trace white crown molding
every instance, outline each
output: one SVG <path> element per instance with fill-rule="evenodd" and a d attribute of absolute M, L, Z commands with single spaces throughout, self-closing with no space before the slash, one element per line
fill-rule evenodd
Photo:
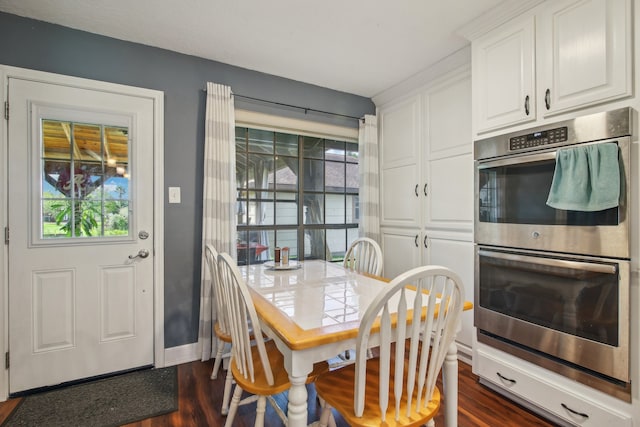
<path fill-rule="evenodd" d="M 457 34 L 471 41 L 476 39 L 488 31 L 499 26 L 516 17 L 544 2 L 546 0 L 505 0 L 496 7 L 486 12 L 463 26 L 456 31 Z"/>
<path fill-rule="evenodd" d="M 471 56 L 470 46 L 467 45 L 428 68 L 420 72 L 376 95 L 371 99 L 377 107 L 382 106 L 389 102 L 398 100 L 399 98 L 416 93 L 433 84 L 435 81 L 451 72 L 465 67 L 470 68 Z"/>

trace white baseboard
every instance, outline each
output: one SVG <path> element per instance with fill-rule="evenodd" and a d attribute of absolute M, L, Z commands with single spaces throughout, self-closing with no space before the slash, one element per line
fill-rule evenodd
<path fill-rule="evenodd" d="M 198 349 L 198 342 L 165 349 L 164 358 L 164 367 L 167 367 L 201 360 L 201 355 Z M 223 362 L 222 366 L 225 370 L 228 368 L 230 353 L 226 352 L 223 356 Z M 215 349 L 214 348 L 211 355 L 212 359 L 215 355 Z M 155 367 L 163 367 L 157 365 Z"/>
<path fill-rule="evenodd" d="M 465 345 L 458 343 L 458 359 L 463 362 L 468 363 L 466 364 L 472 365 L 472 357 L 473 353 L 472 348 L 469 347 Z"/>
<path fill-rule="evenodd" d="M 197 342 L 179 346 L 165 349 L 165 359 L 164 363 L 165 367 L 177 365 L 194 361 L 200 360 L 200 356 L 197 347 L 198 347 Z"/>

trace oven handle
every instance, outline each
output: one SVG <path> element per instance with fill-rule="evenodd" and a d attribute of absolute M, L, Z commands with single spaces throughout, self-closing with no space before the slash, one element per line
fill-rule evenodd
<path fill-rule="evenodd" d="M 479 162 L 477 167 L 480 169 L 503 166 L 508 165 L 512 165 L 536 162 L 541 161 L 555 160 L 556 156 L 556 151 L 532 154 L 525 154 L 520 156 L 516 156 L 503 159 L 494 160 L 485 162 Z"/>
<path fill-rule="evenodd" d="M 583 270 L 606 274 L 617 274 L 617 266 L 613 265 L 592 263 L 576 261 L 552 259 L 522 255 L 512 254 L 483 250 L 479 250 L 478 253 L 481 256 L 491 257 L 496 258 L 515 261 L 527 262 L 527 261 L 549 266 L 578 270 Z"/>

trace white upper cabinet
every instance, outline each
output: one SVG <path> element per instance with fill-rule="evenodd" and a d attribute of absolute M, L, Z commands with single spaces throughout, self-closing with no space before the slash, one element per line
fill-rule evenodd
<path fill-rule="evenodd" d="M 632 57 L 631 0 L 555 0 L 545 2 L 535 9 L 503 25 L 472 41 L 474 116 L 475 133 L 479 134 L 630 96 L 632 92 Z"/>
<path fill-rule="evenodd" d="M 379 117 L 381 144 L 380 176 L 381 190 L 381 222 L 386 225 L 407 226 L 417 226 L 419 222 L 421 198 L 420 173 L 419 165 L 421 137 L 420 132 L 420 97 L 416 96 L 379 112 Z"/>
<path fill-rule="evenodd" d="M 525 18 L 510 22 L 473 42 L 472 53 L 472 79 L 474 106 L 474 117 L 477 131 L 487 131 L 536 119 L 535 74 L 535 45 L 534 16 Z"/>
<path fill-rule="evenodd" d="M 538 67 L 540 78 L 539 95 L 545 98 L 539 103 L 545 116 L 593 104 L 617 99 L 631 94 L 631 15 L 631 5 L 629 0 L 574 0 L 572 1 L 550 2 L 547 8 L 541 11 L 538 23 L 538 38 L 540 46 L 538 53 Z"/>
<path fill-rule="evenodd" d="M 424 225 L 429 228 L 465 229 L 471 232 L 473 219 L 473 174 L 471 112 L 471 81 L 467 73 L 448 80 L 444 84 L 434 87 L 425 94 L 425 116 L 423 175 L 424 184 L 422 190 L 425 197 Z"/>

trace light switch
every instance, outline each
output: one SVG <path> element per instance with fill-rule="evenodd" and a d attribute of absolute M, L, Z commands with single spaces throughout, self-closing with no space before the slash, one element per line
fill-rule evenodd
<path fill-rule="evenodd" d="M 181 203 L 181 188 L 179 187 L 169 187 L 168 189 L 169 199 L 169 203 Z"/>

